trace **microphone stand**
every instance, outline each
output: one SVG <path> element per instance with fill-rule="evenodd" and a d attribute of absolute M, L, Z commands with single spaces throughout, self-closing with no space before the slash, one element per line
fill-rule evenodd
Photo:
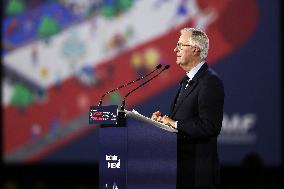
<path fill-rule="evenodd" d="M 131 81 L 126 84 L 124 84 L 107 92 L 103 95 L 101 97 L 99 101 L 98 106 L 101 106 L 102 102 L 104 97 L 110 93 L 120 89 L 124 87 L 128 86 L 142 79 L 147 77 L 157 70 L 161 68 L 163 66 L 160 64 L 158 65 L 157 65 L 155 69 L 151 72 L 146 75 L 139 78 L 133 81 Z"/>
<path fill-rule="evenodd" d="M 126 99 L 130 94 L 143 86 L 152 80 L 157 77 L 164 71 L 169 68 L 170 68 L 170 65 L 166 65 L 159 73 L 155 75 L 151 78 L 148 80 L 144 82 L 140 85 L 129 92 L 125 95 L 121 105 L 121 111 L 124 111 L 125 103 Z"/>

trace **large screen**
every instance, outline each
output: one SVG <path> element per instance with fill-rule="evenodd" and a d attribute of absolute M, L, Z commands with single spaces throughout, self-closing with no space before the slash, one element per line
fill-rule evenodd
<path fill-rule="evenodd" d="M 3 4 L 5 13 L 2 22 L 3 45 L 2 62 L 4 73 L 2 84 L 3 142 L 4 163 L 80 162 L 98 162 L 99 146 L 99 125 L 89 125 L 89 107 L 97 105 L 101 96 L 106 92 L 121 85 L 134 80 L 150 72 L 159 64 L 172 66 L 171 68 L 126 98 L 126 110 L 134 108 L 148 117 L 157 110 L 167 114 L 177 89 L 179 81 L 185 73 L 175 62 L 176 56 L 173 51 L 178 40 L 180 29 L 187 27 L 198 27 L 206 32 L 210 40 L 208 63 L 222 78 L 225 88 L 225 104 L 222 130 L 218 140 L 219 157 L 223 165 L 238 165 L 249 155 L 254 154 L 267 165 L 279 165 L 281 160 L 280 79 L 280 64 L 279 1 L 251 0 L 247 1 L 233 0 L 229 1 L 211 0 L 154 0 L 140 1 L 136 0 L 64 1 L 37 1 L 5 0 Z M 103 105 L 120 105 L 125 94 L 143 82 L 142 80 L 131 85 L 111 93 L 104 98 Z M 135 131 L 130 138 L 139 138 L 142 146 L 153 137 L 167 137 L 172 148 L 176 148 L 174 137 L 146 128 L 148 136 Z"/>

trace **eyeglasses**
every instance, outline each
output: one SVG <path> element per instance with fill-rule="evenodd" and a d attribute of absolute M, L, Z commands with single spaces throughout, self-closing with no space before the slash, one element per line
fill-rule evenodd
<path fill-rule="evenodd" d="M 191 45 L 181 43 L 177 43 L 176 46 L 177 49 L 181 50 L 183 46 L 193 46 Z"/>

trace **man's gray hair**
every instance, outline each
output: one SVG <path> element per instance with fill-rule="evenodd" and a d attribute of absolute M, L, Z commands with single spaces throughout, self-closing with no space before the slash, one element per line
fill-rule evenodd
<path fill-rule="evenodd" d="M 197 47 L 200 49 L 200 57 L 202 60 L 206 58 L 208 54 L 209 46 L 209 39 L 206 34 L 202 30 L 195 28 L 185 28 L 180 30 L 181 34 L 185 32 L 191 32 L 192 35 L 191 36 L 188 40 L 190 46 L 191 45 Z"/>

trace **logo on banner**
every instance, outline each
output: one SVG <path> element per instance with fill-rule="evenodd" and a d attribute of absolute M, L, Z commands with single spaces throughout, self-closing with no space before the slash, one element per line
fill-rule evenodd
<path fill-rule="evenodd" d="M 119 189 L 116 183 L 117 182 L 113 182 L 112 187 L 110 184 L 111 188 L 110 188 L 108 184 L 106 184 L 106 189 Z"/>
<path fill-rule="evenodd" d="M 219 142 L 225 144 L 233 144 L 231 143 L 238 144 L 250 144 L 255 142 L 256 140 L 256 134 L 254 130 L 255 129 L 256 121 L 256 115 L 254 114 L 247 114 L 241 115 L 237 113 L 234 114 L 230 116 L 226 114 L 225 113 L 223 117 L 222 128 L 221 133 L 218 139 Z"/>
<path fill-rule="evenodd" d="M 107 168 L 114 169 L 119 169 L 120 167 L 120 158 L 119 160 L 117 155 L 106 155 L 107 167 Z"/>
<path fill-rule="evenodd" d="M 117 124 L 117 105 L 112 105 L 108 106 L 90 106 L 89 117 L 89 124 Z"/>

